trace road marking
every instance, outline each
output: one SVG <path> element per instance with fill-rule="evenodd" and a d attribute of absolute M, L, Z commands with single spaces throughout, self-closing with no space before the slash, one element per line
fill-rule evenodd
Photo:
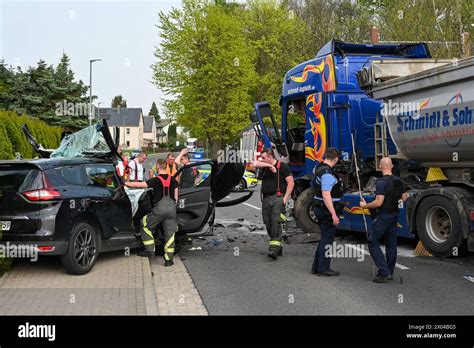
<path fill-rule="evenodd" d="M 243 203 L 243 204 L 258 210 L 261 210 L 261 208 L 257 207 L 247 203 Z"/>
<path fill-rule="evenodd" d="M 355 249 L 362 252 L 367 255 L 371 255 L 370 254 L 369 252 L 365 250 L 360 248 L 360 247 L 350 244 L 345 244 L 348 246 L 353 249 Z M 396 263 L 396 267 L 403 270 L 408 270 L 409 268 L 405 266 L 398 263 Z"/>
<path fill-rule="evenodd" d="M 243 204 L 258 210 L 261 210 L 261 208 L 255 206 L 244 202 Z M 226 198 L 230 198 L 228 199 L 232 198 L 230 196 L 226 196 Z"/>

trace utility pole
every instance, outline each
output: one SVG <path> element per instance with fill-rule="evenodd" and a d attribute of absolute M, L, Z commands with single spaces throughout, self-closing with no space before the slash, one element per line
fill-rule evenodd
<path fill-rule="evenodd" d="M 89 127 L 92 123 L 92 119 L 93 117 L 92 110 L 92 63 L 97 61 L 101 61 L 101 59 L 93 59 L 89 61 L 90 63 L 90 81 L 89 90 L 90 94 L 89 99 Z"/>

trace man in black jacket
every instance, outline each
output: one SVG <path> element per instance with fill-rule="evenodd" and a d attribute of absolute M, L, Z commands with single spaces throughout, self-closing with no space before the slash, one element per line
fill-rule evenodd
<path fill-rule="evenodd" d="M 380 162 L 380 168 L 384 176 L 376 181 L 376 199 L 368 204 L 363 198 L 360 203 L 360 208 L 371 209 L 377 209 L 372 219 L 372 228 L 368 235 L 368 241 L 369 251 L 378 269 L 378 273 L 373 281 L 377 283 L 382 283 L 388 280 L 393 280 L 393 274 L 396 263 L 397 255 L 397 225 L 399 217 L 399 208 L 403 206 L 403 201 L 407 200 L 407 194 L 403 182 L 396 176 L 392 174 L 393 163 L 389 157 L 383 157 Z M 385 238 L 386 257 L 382 252 L 379 242 L 383 235 Z"/>

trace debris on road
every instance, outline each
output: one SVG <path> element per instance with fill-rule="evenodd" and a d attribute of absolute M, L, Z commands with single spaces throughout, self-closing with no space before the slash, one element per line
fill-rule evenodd
<path fill-rule="evenodd" d="M 213 239 L 213 244 L 214 246 L 218 246 L 221 242 L 222 240 Z"/>
<path fill-rule="evenodd" d="M 292 234 L 286 234 L 284 237 L 285 242 L 289 244 L 301 244 L 312 243 L 316 242 L 320 240 L 320 234 L 318 233 L 294 233 Z"/>
<path fill-rule="evenodd" d="M 465 279 L 471 282 L 474 282 L 474 276 L 469 274 L 469 272 L 465 272 L 467 273 L 462 277 Z"/>

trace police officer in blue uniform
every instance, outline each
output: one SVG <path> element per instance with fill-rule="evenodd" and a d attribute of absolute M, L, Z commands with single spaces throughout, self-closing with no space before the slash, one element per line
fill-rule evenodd
<path fill-rule="evenodd" d="M 330 259 L 331 250 L 335 235 L 336 227 L 339 223 L 339 214 L 343 207 L 341 201 L 344 191 L 344 183 L 333 168 L 336 164 L 340 156 L 340 151 L 332 147 L 326 150 L 325 156 L 325 160 L 316 167 L 314 171 L 314 176 L 313 185 L 316 191 L 314 212 L 318 220 L 321 232 L 321 238 L 317 249 L 315 255 L 311 273 L 320 276 L 339 276 L 340 272 L 330 269 Z"/>
<path fill-rule="evenodd" d="M 397 225 L 399 218 L 399 212 L 400 200 L 406 200 L 405 186 L 399 177 L 393 175 L 392 171 L 393 167 L 392 160 L 388 157 L 381 158 L 380 167 L 383 177 L 377 180 L 376 185 L 376 199 L 368 204 L 363 198 L 360 203 L 361 208 L 376 210 L 372 218 L 372 228 L 369 232 L 368 237 L 368 243 L 369 251 L 379 271 L 373 281 L 377 283 L 382 283 L 392 280 L 397 258 Z M 383 235 L 385 241 L 386 257 L 382 251 L 379 242 Z"/>

